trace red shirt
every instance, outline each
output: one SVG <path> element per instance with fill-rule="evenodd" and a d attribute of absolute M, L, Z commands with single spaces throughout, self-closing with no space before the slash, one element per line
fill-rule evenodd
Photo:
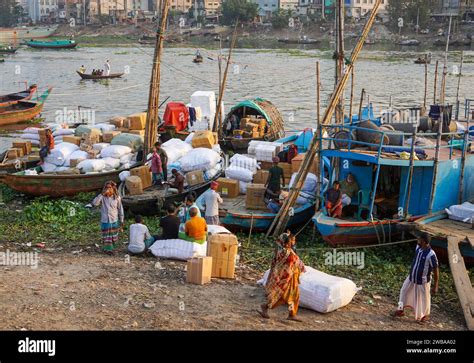
<path fill-rule="evenodd" d="M 47 137 L 46 144 L 46 145 L 50 150 L 53 149 L 54 149 L 54 138 L 52 134 L 49 134 L 45 137 Z"/>

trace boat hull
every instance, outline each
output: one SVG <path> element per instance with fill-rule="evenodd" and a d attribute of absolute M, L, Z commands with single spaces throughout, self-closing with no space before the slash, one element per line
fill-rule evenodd
<path fill-rule="evenodd" d="M 0 29 L 0 43 L 9 43 L 17 39 L 35 39 L 46 38 L 52 35 L 56 31 L 57 25 L 52 27 L 22 28 Z"/>
<path fill-rule="evenodd" d="M 51 44 L 35 42 L 26 42 L 27 46 L 37 49 L 71 49 L 75 48 L 78 44 L 76 42 L 72 43 L 63 44 L 59 43 L 51 43 Z"/>
<path fill-rule="evenodd" d="M 24 91 L 3 96 L 0 96 L 0 108 L 3 107 L 7 107 L 17 103 L 21 101 L 26 101 L 30 100 L 33 96 L 37 89 L 36 86 L 32 86 L 32 87 Z"/>
<path fill-rule="evenodd" d="M 0 180 L 11 188 L 21 193 L 33 196 L 48 196 L 52 197 L 73 196 L 82 192 L 89 192 L 101 190 L 106 182 L 111 180 L 117 183 L 120 182 L 118 174 L 124 170 L 119 170 L 105 173 L 77 175 L 55 175 L 51 174 L 33 175 L 27 175 L 7 174 Z"/>
<path fill-rule="evenodd" d="M 42 111 L 44 103 L 38 103 L 32 107 L 24 110 L 12 111 L 0 113 L 0 127 L 4 125 L 8 125 L 21 123 L 29 121 L 33 119 L 39 115 Z"/>
<path fill-rule="evenodd" d="M 430 243 L 433 249 L 436 253 L 439 261 L 447 265 L 449 264 L 447 249 L 447 241 L 445 238 L 437 237 L 432 237 Z M 465 243 L 461 243 L 459 246 L 460 251 L 465 263 L 466 267 L 474 267 L 474 249 L 471 248 L 469 244 Z"/>
<path fill-rule="evenodd" d="M 114 73 L 107 76 L 108 75 L 101 75 L 103 76 L 87 74 L 76 71 L 78 74 L 82 79 L 93 80 L 107 79 L 118 78 L 122 77 L 125 74 L 123 73 Z"/>

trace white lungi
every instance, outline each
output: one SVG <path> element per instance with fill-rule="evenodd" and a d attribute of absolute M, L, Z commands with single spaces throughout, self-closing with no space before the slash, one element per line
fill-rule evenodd
<path fill-rule="evenodd" d="M 400 291 L 399 310 L 406 308 L 412 308 L 414 311 L 416 320 L 420 320 L 424 317 L 430 315 L 431 299 L 430 288 L 431 282 L 425 283 L 420 285 L 412 283 L 408 277 L 407 277 Z"/>

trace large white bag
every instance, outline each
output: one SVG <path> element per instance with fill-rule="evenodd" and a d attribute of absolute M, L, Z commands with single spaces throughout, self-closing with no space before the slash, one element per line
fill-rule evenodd
<path fill-rule="evenodd" d="M 190 153 L 181 158 L 179 161 L 182 171 L 187 172 L 197 170 L 209 170 L 216 166 L 220 159 L 220 155 L 214 151 L 210 149 L 204 148 L 196 148 Z"/>
<path fill-rule="evenodd" d="M 110 146 L 110 143 L 97 143 L 93 145 L 93 149 L 96 150 L 101 151 L 107 147 Z"/>
<path fill-rule="evenodd" d="M 150 250 L 154 256 L 164 258 L 176 259 L 185 261 L 193 257 L 200 256 L 206 256 L 207 252 L 207 241 L 201 244 L 187 241 L 179 239 L 171 239 L 169 240 L 159 240 L 154 243 L 150 248 Z"/>
<path fill-rule="evenodd" d="M 130 171 L 126 170 L 119 173 L 119 178 L 123 183 L 126 179 L 126 178 L 130 176 Z"/>
<path fill-rule="evenodd" d="M 39 134 L 37 133 L 25 133 L 21 135 L 21 138 L 24 140 L 35 140 L 39 142 L 40 138 Z"/>
<path fill-rule="evenodd" d="M 191 145 L 192 143 L 192 139 L 194 138 L 195 134 L 194 132 L 191 132 L 186 138 L 184 141 L 189 144 Z"/>
<path fill-rule="evenodd" d="M 47 173 L 55 171 L 57 167 L 55 164 L 49 163 L 48 162 L 44 162 L 41 166 L 42 170 Z"/>
<path fill-rule="evenodd" d="M 314 174 L 312 173 L 308 173 L 301 191 L 308 193 L 315 193 L 317 188 L 318 177 Z M 298 173 L 293 173 L 290 180 L 289 187 L 291 188 L 294 184 Z"/>
<path fill-rule="evenodd" d="M 70 160 L 73 159 L 88 159 L 88 153 L 84 151 L 80 150 L 77 150 L 75 151 L 69 155 L 64 164 L 64 166 L 70 166 Z"/>
<path fill-rule="evenodd" d="M 116 127 L 115 126 L 115 125 L 107 123 L 97 123 L 99 124 L 95 124 L 94 127 L 99 129 L 103 132 L 114 131 Z"/>
<path fill-rule="evenodd" d="M 275 148 L 275 150 L 276 154 L 277 154 L 283 150 L 283 143 L 276 142 L 272 142 L 256 140 L 253 140 L 249 142 L 248 151 L 247 149 L 248 154 L 252 155 L 256 155 L 257 150 L 256 150 L 258 146 L 270 146 Z"/>
<path fill-rule="evenodd" d="M 449 219 L 455 220 L 467 223 L 471 223 L 471 222 L 474 218 L 474 204 L 467 202 L 465 202 L 460 205 L 454 205 L 450 207 L 445 209 L 445 210 L 448 215 Z"/>
<path fill-rule="evenodd" d="M 120 163 L 122 164 L 126 164 L 131 162 L 133 158 L 133 156 L 134 154 L 129 153 L 131 154 L 126 154 L 120 157 Z"/>
<path fill-rule="evenodd" d="M 358 289 L 354 282 L 348 279 L 327 274 L 305 265 L 306 272 L 301 274 L 299 287 L 300 291 L 300 306 L 314 310 L 321 313 L 327 313 L 338 309 L 350 303 Z M 257 282 L 263 285 L 266 283 L 270 270 L 266 270 L 263 278 Z"/>
<path fill-rule="evenodd" d="M 45 162 L 51 163 L 57 166 L 62 166 L 69 157 L 73 152 L 79 149 L 77 145 L 70 143 L 66 142 L 62 142 L 62 143 L 54 147 L 51 151 L 49 155 L 45 158 Z"/>
<path fill-rule="evenodd" d="M 252 182 L 254 173 L 248 169 L 232 165 L 224 171 L 227 178 L 233 179 L 248 183 L 248 182 Z"/>
<path fill-rule="evenodd" d="M 120 159 L 110 158 L 112 157 L 108 157 L 101 159 L 104 161 L 105 165 L 105 170 L 112 170 L 116 169 L 120 167 Z"/>
<path fill-rule="evenodd" d="M 58 128 L 53 133 L 53 137 L 68 135 L 73 135 L 75 132 L 76 131 L 72 129 L 68 129 Z"/>
<path fill-rule="evenodd" d="M 162 148 L 166 151 L 168 158 L 168 165 L 178 160 L 182 157 L 186 155 L 192 150 L 193 150 L 192 146 L 188 143 L 179 139 L 171 139 L 166 142 L 162 144 Z"/>
<path fill-rule="evenodd" d="M 259 166 L 256 159 L 243 155 L 239 154 L 234 154 L 230 159 L 231 166 L 236 166 L 238 167 L 247 169 L 254 173 L 256 172 L 259 167 Z"/>
<path fill-rule="evenodd" d="M 130 147 L 121 145 L 112 145 L 105 148 L 101 151 L 100 155 L 102 158 L 109 157 L 120 159 L 123 155 L 128 154 L 132 152 L 132 150 Z"/>
<path fill-rule="evenodd" d="M 88 160 L 81 161 L 77 166 L 77 168 L 81 170 L 81 172 L 87 173 L 92 172 L 98 172 L 103 171 L 106 165 L 103 159 L 86 159 Z"/>

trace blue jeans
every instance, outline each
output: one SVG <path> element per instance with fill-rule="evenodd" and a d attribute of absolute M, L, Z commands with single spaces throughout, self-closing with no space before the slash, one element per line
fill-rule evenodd
<path fill-rule="evenodd" d="M 163 179 L 163 173 L 152 173 L 152 183 L 155 184 L 162 181 Z"/>
<path fill-rule="evenodd" d="M 267 208 L 271 210 L 273 214 L 274 213 L 278 213 L 281 208 L 281 206 L 279 204 L 272 201 L 268 203 Z"/>

